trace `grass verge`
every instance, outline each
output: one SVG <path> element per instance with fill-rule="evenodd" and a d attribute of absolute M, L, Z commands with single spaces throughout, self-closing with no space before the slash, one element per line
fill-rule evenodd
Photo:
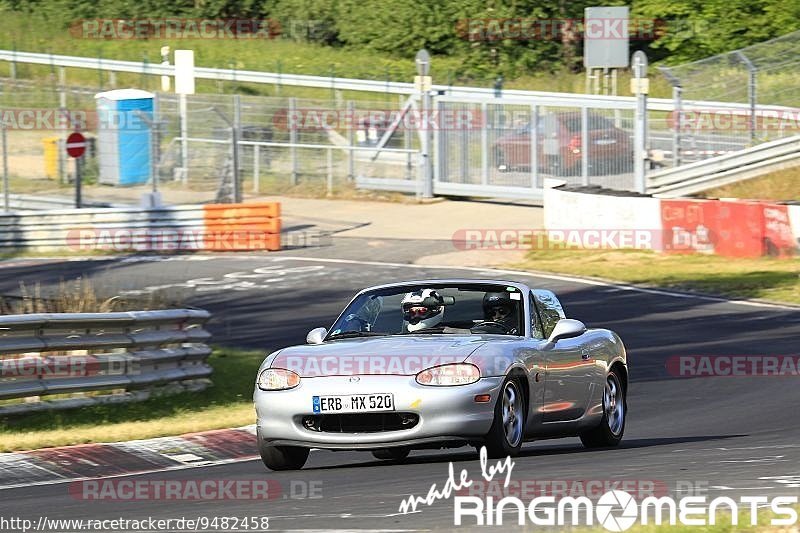
<path fill-rule="evenodd" d="M 196 65 L 205 67 L 368 79 L 411 82 L 416 72 L 414 60 L 362 49 L 325 46 L 283 38 L 269 40 L 203 39 L 153 39 L 149 40 L 117 39 L 104 40 L 75 38 L 66 28 L 35 13 L 24 14 L 0 8 L 0 48 L 19 51 L 73 55 L 105 59 L 114 59 L 160 63 L 160 46 L 168 45 L 173 49 L 194 49 Z M 562 71 L 554 73 L 533 69 L 528 73 L 506 82 L 505 88 L 580 93 L 584 91 L 585 74 Z M 238 92 L 248 94 L 286 94 L 297 97 L 326 96 L 332 92 L 327 89 L 283 88 L 236 82 L 217 82 L 198 79 L 198 92 Z M 437 84 L 466 84 L 493 87 L 495 75 L 490 68 L 481 80 L 462 75 L 464 61 L 462 57 L 436 55 L 431 64 L 431 74 Z M 69 69 L 68 80 L 69 84 L 109 88 L 108 75 L 89 70 Z M 48 65 L 17 64 L 17 75 L 22 78 L 37 79 L 55 84 L 56 70 Z M 159 85 L 158 76 L 118 73 L 117 86 L 136 86 L 141 89 L 156 90 Z M 653 76 L 650 89 L 652 97 L 670 97 L 671 89 L 665 78 Z M 363 99 L 364 94 L 343 92 L 343 98 Z M 618 85 L 625 89 L 629 73 L 623 72 Z M 393 104 L 397 96 L 386 94 Z M 619 94 L 628 95 L 623 88 Z"/>
<path fill-rule="evenodd" d="M 771 173 L 760 177 L 705 191 L 703 195 L 707 197 L 718 198 L 735 198 L 769 200 L 800 200 L 800 166 Z"/>
<path fill-rule="evenodd" d="M 215 385 L 200 393 L 185 393 L 154 398 L 141 402 L 96 406 L 72 410 L 43 412 L 14 416 L 0 417 L 0 452 L 96 442 L 105 442 L 149 438 L 247 425 L 255 422 L 252 400 L 252 395 L 256 372 L 265 355 L 261 352 L 217 348 L 209 359 L 209 364 L 215 369 L 211 377 Z"/>
<path fill-rule="evenodd" d="M 780 302 L 800 304 L 800 262 L 795 259 L 758 258 L 754 259 L 735 259 L 719 256 L 662 254 L 646 251 L 622 250 L 585 250 L 565 249 L 561 250 L 532 251 L 527 254 L 524 261 L 512 266 L 523 269 L 602 278 L 636 284 L 644 284 L 664 288 L 704 293 L 739 298 L 757 298 Z"/>

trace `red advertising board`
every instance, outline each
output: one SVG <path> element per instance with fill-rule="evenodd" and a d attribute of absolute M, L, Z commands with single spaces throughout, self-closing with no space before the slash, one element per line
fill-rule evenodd
<path fill-rule="evenodd" d="M 794 237 L 790 219 L 789 210 L 788 205 L 768 204 L 763 204 L 764 224 L 764 234 L 765 252 L 767 255 L 783 257 L 794 255 L 797 245 Z"/>
<path fill-rule="evenodd" d="M 704 253 L 735 257 L 757 257 L 764 254 L 764 216 L 762 204 L 746 202 L 730 202 L 711 200 L 661 200 L 661 214 L 665 251 L 673 253 Z"/>

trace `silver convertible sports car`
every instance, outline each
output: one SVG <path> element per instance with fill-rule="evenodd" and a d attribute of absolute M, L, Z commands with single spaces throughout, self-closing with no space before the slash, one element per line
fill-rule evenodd
<path fill-rule="evenodd" d="M 620 337 L 606 329 L 589 329 L 580 321 L 566 318 L 560 302 L 552 292 L 509 281 L 445 279 L 395 283 L 365 289 L 357 294 L 329 329 L 316 328 L 307 335 L 307 344 L 278 350 L 266 358 L 259 369 L 254 394 L 259 449 L 265 465 L 272 470 L 300 469 L 306 462 L 310 448 L 371 451 L 377 459 L 403 461 L 412 449 L 464 446 L 486 447 L 490 458 L 517 454 L 525 441 L 578 435 L 586 447 L 615 446 L 621 441 L 625 427 L 628 378 L 626 351 Z"/>

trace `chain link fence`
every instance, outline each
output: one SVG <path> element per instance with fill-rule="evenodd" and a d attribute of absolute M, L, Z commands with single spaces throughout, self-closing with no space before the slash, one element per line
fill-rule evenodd
<path fill-rule="evenodd" d="M 438 134 L 437 180 L 441 182 L 541 189 L 545 178 L 558 178 L 577 185 L 593 185 L 622 190 L 635 190 L 633 169 L 634 155 L 633 131 L 634 111 L 631 107 L 616 107 L 572 106 L 553 102 L 544 104 L 525 102 L 506 103 L 499 99 L 477 102 L 443 98 L 438 100 L 440 113 L 445 116 L 453 115 L 452 123 L 458 124 L 457 117 L 480 117 L 467 127 L 441 128 Z"/>
<path fill-rule="evenodd" d="M 690 63 L 659 69 L 672 85 L 676 111 L 669 117 L 675 135 L 674 142 L 678 165 L 727 153 L 765 142 L 798 134 L 800 101 L 800 93 L 797 89 L 797 77 L 800 70 L 800 30 L 762 43 Z M 746 108 L 738 111 L 711 109 L 708 102 L 722 102 L 747 104 Z"/>
<path fill-rule="evenodd" d="M 635 115 L 633 102 L 550 97 L 433 95 L 431 116 L 423 117 L 419 96 L 366 94 L 348 100 L 341 91 L 331 91 L 329 98 L 296 98 L 287 90 L 276 96 L 199 94 L 183 97 L 170 93 L 155 93 L 151 127 L 154 181 L 165 203 L 213 202 L 275 194 L 354 195 L 359 186 L 419 193 L 419 178 L 425 174 L 421 156 L 423 131 L 432 137 L 432 172 L 442 194 L 491 195 L 503 189 L 506 196 L 540 190 L 546 178 L 556 177 L 575 184 L 600 186 L 622 190 L 636 190 L 634 137 Z M 799 63 L 800 31 L 758 45 L 684 65 L 659 68 L 674 86 L 674 111 L 660 103 L 647 112 L 646 156 L 651 168 L 680 165 L 739 150 L 755 144 L 796 134 L 798 122 L 794 73 Z M 28 110 L 38 116 L 54 110 L 56 117 L 31 127 L 6 124 L 10 193 L 48 195 L 69 200 L 75 162 L 64 155 L 63 138 L 75 128 L 75 114 L 88 119 L 83 129 L 92 136 L 97 132 L 95 90 L 66 86 L 55 70 L 47 83 L 18 79 L 0 79 L 0 105 L 5 117 L 19 118 Z M 111 203 L 134 203 L 154 188 L 152 183 L 126 187 L 101 185 L 93 145 L 90 141 L 84 176 L 86 199 Z M 768 120 L 777 114 L 789 114 L 791 120 Z"/>
<path fill-rule="evenodd" d="M 393 118 L 398 115 L 405 101 L 397 97 L 377 100 L 313 99 L 212 94 L 187 95 L 183 106 L 179 94 L 154 93 L 154 111 L 144 124 L 154 134 L 152 163 L 157 187 L 164 203 L 188 203 L 230 201 L 234 198 L 234 169 L 239 174 L 240 197 L 246 198 L 290 192 L 313 195 L 354 195 L 356 178 L 387 178 L 417 181 L 419 140 L 411 128 L 399 126 L 382 142 Z M 42 87 L 22 80 L 0 80 L 0 106 L 7 123 L 10 188 L 12 195 L 38 195 L 62 197 L 68 205 L 75 173 L 74 162 L 65 155 L 63 139 L 76 127 L 86 130 L 91 145 L 86 158 L 83 193 L 86 198 L 115 203 L 137 203 L 143 194 L 153 191 L 152 183 L 124 187 L 99 184 L 93 140 L 97 130 L 95 90 L 57 86 Z M 234 155 L 234 132 L 239 138 Z"/>

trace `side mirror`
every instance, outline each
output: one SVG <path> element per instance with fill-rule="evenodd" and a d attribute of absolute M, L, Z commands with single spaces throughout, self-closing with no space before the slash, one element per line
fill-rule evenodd
<path fill-rule="evenodd" d="M 585 332 L 587 328 L 586 328 L 585 324 L 578 320 L 570 319 L 560 319 L 557 323 L 548 339 L 549 343 L 555 343 L 560 340 L 579 336 Z"/>
<path fill-rule="evenodd" d="M 328 333 L 326 328 L 322 327 L 312 329 L 307 335 L 306 340 L 307 344 L 321 344 Z"/>

